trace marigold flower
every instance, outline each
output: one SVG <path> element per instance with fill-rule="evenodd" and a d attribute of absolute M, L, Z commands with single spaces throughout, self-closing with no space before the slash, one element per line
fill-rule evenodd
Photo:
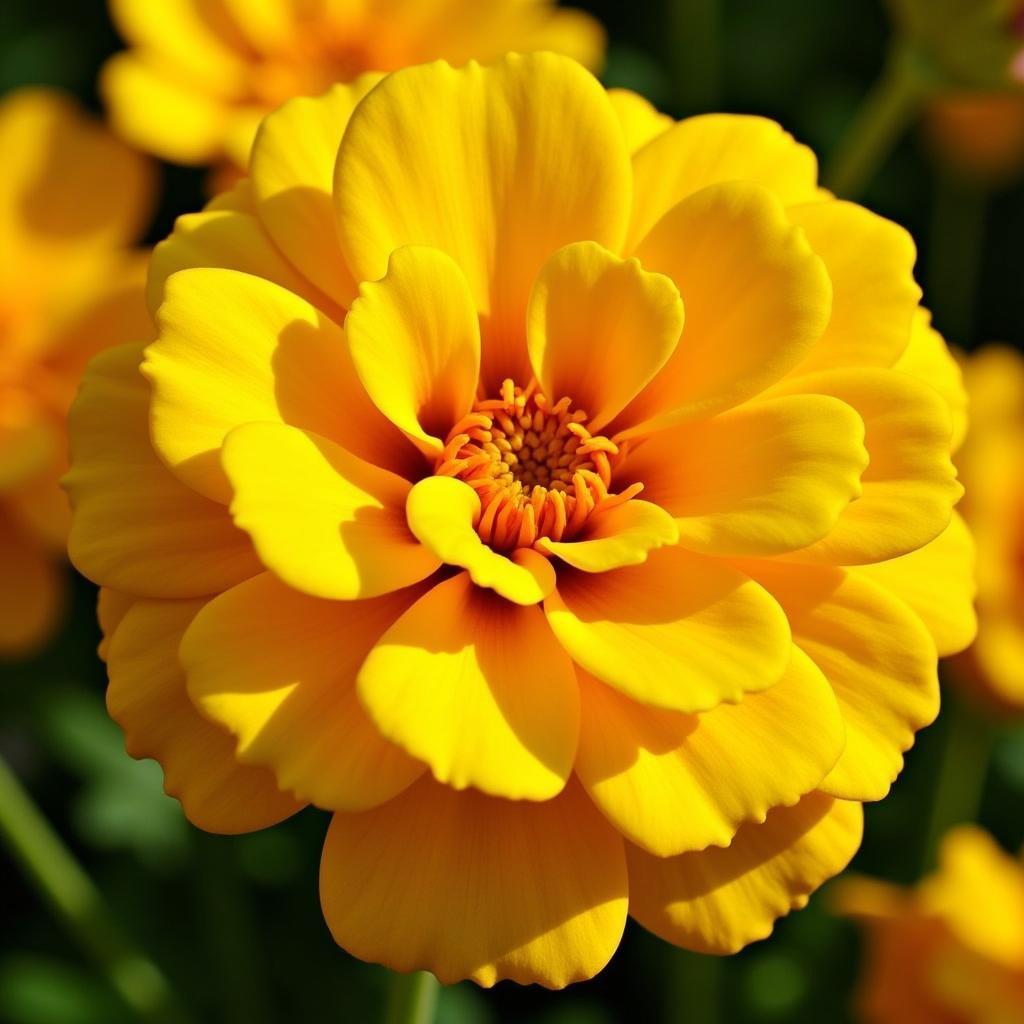
<path fill-rule="evenodd" d="M 867 930 L 867 958 L 858 1001 L 863 1019 L 879 1024 L 910 1024 L 1008 1022 L 1024 1019 L 1024 864 L 1006 855 L 984 831 L 971 825 L 949 831 L 942 842 L 938 869 L 911 890 L 868 879 L 850 878 L 838 883 L 833 894 L 837 910 L 860 919 Z"/>
<path fill-rule="evenodd" d="M 972 408 L 972 420 L 967 442 L 957 457 L 958 467 L 969 489 L 969 501 L 964 507 L 977 543 L 977 570 L 979 631 L 975 643 L 958 661 L 957 679 L 970 693 L 996 709 L 1018 714 L 1024 711 L 1024 357 L 1009 347 L 992 345 L 965 359 L 964 373 Z"/>
<path fill-rule="evenodd" d="M 130 48 L 108 61 L 101 75 L 101 88 L 116 130 L 135 145 L 172 162 L 197 165 L 222 164 L 224 182 L 246 168 L 253 138 L 262 118 L 288 98 L 318 94 L 334 83 L 348 83 L 368 72 L 385 72 L 439 58 L 459 65 L 469 59 L 493 60 L 509 49 L 550 50 L 570 56 L 596 71 L 603 61 L 605 38 L 599 22 L 578 10 L 557 8 L 554 0 L 303 0 L 287 3 L 253 0 L 110 0 L 111 17 Z"/>
<path fill-rule="evenodd" d="M 65 417 L 82 370 L 101 345 L 126 341 L 144 335 L 148 318 L 143 297 L 145 257 L 128 249 L 148 211 L 151 184 L 147 165 L 61 95 L 41 88 L 11 93 L 0 102 L 0 270 L 0 656 L 24 656 L 44 641 L 58 620 L 63 586 L 62 563 L 69 517 L 66 500 L 57 482 L 66 468 Z"/>
<path fill-rule="evenodd" d="M 489 985 L 501 977 L 558 987 L 595 974 L 615 951 L 628 913 L 657 934 L 688 948 L 725 954 L 769 933 L 774 922 L 845 865 L 861 839 L 861 801 L 885 796 L 914 734 L 937 713 L 936 656 L 970 642 L 970 540 L 951 510 L 961 491 L 950 460 L 952 407 L 962 401 L 956 367 L 918 305 L 913 243 L 903 229 L 818 189 L 814 156 L 769 120 L 711 115 L 673 124 L 631 93 L 608 93 L 576 62 L 543 53 L 455 71 L 443 62 L 392 73 L 364 97 L 365 82 L 288 102 L 263 123 L 246 183 L 179 224 L 154 253 L 149 284 L 158 340 L 108 353 L 94 363 L 74 411 L 72 559 L 99 584 L 110 675 L 109 705 L 136 756 L 156 756 L 194 823 L 223 833 L 267 826 L 309 803 L 334 812 L 321 864 L 322 907 L 337 942 L 360 958 Z"/>

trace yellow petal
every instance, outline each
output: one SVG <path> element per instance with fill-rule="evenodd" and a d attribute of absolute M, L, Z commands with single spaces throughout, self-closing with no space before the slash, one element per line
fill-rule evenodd
<path fill-rule="evenodd" d="M 783 383 L 777 391 L 831 395 L 853 407 L 864 422 L 869 464 L 862 476 L 861 498 L 846 507 L 830 534 L 806 549 L 786 556 L 794 560 L 851 565 L 882 561 L 913 551 L 935 538 L 948 526 L 953 507 L 963 493 L 950 458 L 951 418 L 946 404 L 936 390 L 901 373 L 869 368 L 853 369 L 807 374 Z"/>
<path fill-rule="evenodd" d="M 937 538 L 918 550 L 895 559 L 857 567 L 853 574 L 866 576 L 905 602 L 922 620 L 936 644 L 939 656 L 944 657 L 963 651 L 976 637 L 978 622 L 974 607 L 976 588 L 974 580 L 974 542 L 962 517 L 954 511 L 950 524 Z"/>
<path fill-rule="evenodd" d="M 675 122 L 670 116 L 661 113 L 648 101 L 637 93 L 627 89 L 617 88 L 608 90 L 608 97 L 622 129 L 628 150 L 632 154 L 673 126 Z"/>
<path fill-rule="evenodd" d="M 775 122 L 761 117 L 714 114 L 685 119 L 661 134 L 634 155 L 634 206 L 626 252 L 630 251 L 669 210 L 683 199 L 711 185 L 737 181 L 753 182 L 767 188 L 785 205 L 812 201 L 817 198 L 817 160 L 812 150 L 798 143 Z"/>
<path fill-rule="evenodd" d="M 365 462 L 326 438 L 282 424 L 250 423 L 231 431 L 222 448 L 223 466 L 235 494 L 230 509 L 236 524 L 250 535 L 262 563 L 288 585 L 312 596 L 341 601 L 368 598 L 403 588 L 430 575 L 441 562 L 417 542 L 405 525 L 404 504 L 409 485 L 403 478 Z"/>
<path fill-rule="evenodd" d="M 434 587 L 414 604 L 378 641 L 358 673 L 358 690 L 366 708 L 383 735 L 429 765 L 436 779 L 457 789 L 472 787 L 492 795 L 513 799 L 548 800 L 562 790 L 571 771 L 579 732 L 579 691 L 571 661 L 553 637 L 539 607 L 515 605 L 473 585 L 464 572 Z"/>
<path fill-rule="evenodd" d="M 627 844 L 630 892 L 630 914 L 644 927 L 673 944 L 702 953 L 730 954 L 770 934 L 777 918 L 806 905 L 812 892 L 846 866 L 861 842 L 863 823 L 861 806 L 812 792 L 793 807 L 772 810 L 764 823 L 743 825 L 728 848 L 711 848 L 660 859 Z"/>
<path fill-rule="evenodd" d="M 577 242 L 560 249 L 546 262 L 532 290 L 527 317 L 527 343 L 531 363 L 542 392 L 553 401 L 569 395 L 575 407 L 588 412 L 587 428 L 592 434 L 600 431 L 650 382 L 674 351 L 684 324 L 683 306 L 677 288 L 667 276 L 645 272 L 637 260 L 622 260 L 593 242 Z"/>
<path fill-rule="evenodd" d="M 537 549 L 558 557 L 570 565 L 585 572 L 598 573 L 644 562 L 652 550 L 677 543 L 679 536 L 678 528 L 668 513 L 658 506 L 642 500 L 631 500 L 602 512 L 597 512 L 589 518 L 578 538 L 570 542 L 554 542 L 542 537 L 536 544 Z"/>
<path fill-rule="evenodd" d="M 853 203 L 836 200 L 792 207 L 788 212 L 792 221 L 803 229 L 813 250 L 824 260 L 833 288 L 832 315 L 824 334 L 795 373 L 854 366 L 891 367 L 907 348 L 912 322 L 922 291 L 913 278 L 917 249 L 909 232 Z"/>
<path fill-rule="evenodd" d="M 370 402 L 356 376 L 344 335 L 340 327 L 299 297 L 263 279 L 229 270 L 203 268 L 182 271 L 167 283 L 166 298 L 158 313 L 159 338 L 147 349 L 143 372 L 153 384 L 152 432 L 154 448 L 182 480 L 199 493 L 226 504 L 232 494 L 220 466 L 219 452 L 226 434 L 235 427 L 250 422 L 281 422 L 320 433 L 375 464 L 397 469 L 408 467 L 412 449 Z"/>
<path fill-rule="evenodd" d="M 630 451 L 623 466 L 622 482 L 643 481 L 645 496 L 675 516 L 682 546 L 715 554 L 773 554 L 802 548 L 827 535 L 849 503 L 860 495 L 860 476 L 869 461 L 863 445 L 864 426 L 857 413 L 843 402 L 822 395 L 751 401 L 718 416 L 658 432 Z"/>
<path fill-rule="evenodd" d="M 359 811 L 391 799 L 423 773 L 424 768 L 381 737 L 361 706 L 355 684 L 357 671 L 376 641 L 420 594 L 420 589 L 405 590 L 370 600 L 350 602 L 324 601 L 292 590 L 265 573 L 213 599 L 194 618 L 182 641 L 180 655 L 187 677 L 189 694 L 200 710 L 238 738 L 237 761 L 271 768 L 280 787 L 325 809 Z"/>
<path fill-rule="evenodd" d="M 341 252 L 335 227 L 332 198 L 334 168 L 340 143 L 354 107 L 379 80 L 380 75 L 368 74 L 351 83 L 334 85 L 320 97 L 294 97 L 264 119 L 253 146 L 250 167 L 254 197 L 259 218 L 279 248 L 302 274 L 341 306 L 347 307 L 356 295 L 356 284 Z"/>
<path fill-rule="evenodd" d="M 109 645 L 115 631 L 126 613 L 139 599 L 130 595 L 101 586 L 97 600 L 97 618 L 101 633 L 101 640 L 97 649 L 98 655 L 105 663 L 108 659 Z"/>
<path fill-rule="evenodd" d="M 302 805 L 278 789 L 272 774 L 267 769 L 239 765 L 234 756 L 235 741 L 228 732 L 200 715 L 187 696 L 184 673 L 178 664 L 178 647 L 185 630 L 205 600 L 175 601 L 138 601 L 124 614 L 109 643 L 108 664 L 110 683 L 107 693 L 107 709 L 125 732 L 127 752 L 134 758 L 155 758 L 163 767 L 165 791 L 180 800 L 186 815 L 193 824 L 208 831 L 229 834 L 248 832 L 270 826 L 298 811 Z"/>
<path fill-rule="evenodd" d="M 799 363 L 826 328 L 831 302 L 831 287 L 823 263 L 812 251 L 801 230 L 790 223 L 781 204 L 767 189 L 755 184 L 734 182 L 709 188 L 681 202 L 665 215 L 635 251 L 644 268 L 668 275 L 678 285 L 687 314 L 683 338 L 663 370 L 619 418 L 627 437 L 639 433 L 642 425 L 659 427 L 733 406 L 766 388 Z"/>
<path fill-rule="evenodd" d="M 479 327 L 472 297 L 458 265 L 441 251 L 423 246 L 407 246 L 392 252 L 385 277 L 379 282 L 364 283 L 344 323 L 354 364 L 365 389 L 378 408 L 432 460 L 440 457 L 448 431 L 471 410 L 476 393 L 480 359 Z"/>
<path fill-rule="evenodd" d="M 234 526 L 225 508 L 189 490 L 159 460 L 150 445 L 148 431 L 149 389 L 139 370 L 143 345 L 127 345 L 108 350 L 92 361 L 70 416 L 71 469 L 64 481 L 73 510 L 68 552 L 76 568 L 93 581 L 116 590 L 149 597 L 184 598 L 216 593 L 257 573 L 261 568 L 247 536 Z"/>
<path fill-rule="evenodd" d="M 405 244 L 425 244 L 446 251 L 463 270 L 483 322 L 483 384 L 495 389 L 503 378 L 529 379 L 521 337 L 528 296 L 538 272 L 551 253 L 571 242 L 587 238 L 614 251 L 619 249 L 628 213 L 629 159 L 619 127 L 602 88 L 584 69 L 570 59 L 544 54 L 511 55 L 488 69 L 472 64 L 457 71 L 440 62 L 395 72 L 370 93 L 353 113 L 339 153 L 334 192 L 342 247 L 358 280 L 376 280 L 384 275 L 391 251 Z"/>
<path fill-rule="evenodd" d="M 784 608 L 792 629 L 794 642 L 815 661 L 835 691 L 846 727 L 847 745 L 835 768 L 820 787 L 835 796 L 854 800 L 878 800 L 885 796 L 903 766 L 903 753 L 913 744 L 915 732 L 935 719 L 939 706 L 935 646 L 919 619 L 901 602 L 865 577 L 832 567 L 803 567 L 778 563 L 750 563 L 743 567 L 769 590 Z"/>
<path fill-rule="evenodd" d="M 59 624 L 65 590 L 62 565 L 56 555 L 18 529 L 0 505 L 0 645 L 0 659 L 28 656 L 38 650 Z"/>
<path fill-rule="evenodd" d="M 559 575 L 558 587 L 544 605 L 553 631 L 575 661 L 594 676 L 642 703 L 684 712 L 704 711 L 724 701 L 736 702 L 746 693 L 767 689 L 781 677 L 790 658 L 790 630 L 781 609 L 764 590 L 741 573 L 720 562 L 670 547 L 652 553 L 644 564 L 594 575 L 569 569 Z"/>
<path fill-rule="evenodd" d="M 321 900 L 328 926 L 339 945 L 360 959 L 384 964 L 397 971 L 430 970 L 445 985 L 469 978 L 488 988 L 501 978 L 558 989 L 593 976 L 607 963 L 620 941 L 627 910 L 626 869 L 621 840 L 572 781 L 556 799 L 540 802 L 511 802 L 468 791 L 460 793 L 425 779 L 389 803 L 358 815 L 335 814 L 326 840 L 320 872 Z"/>
<path fill-rule="evenodd" d="M 696 716 L 642 706 L 582 673 L 582 720 L 576 772 L 597 806 L 628 839 L 660 858 L 730 843 L 741 824 L 748 821 L 762 822 L 773 807 L 793 804 L 818 785 L 838 759 L 844 744 L 843 722 L 835 698 L 825 678 L 807 656 L 795 648 L 785 676 L 763 693 L 747 695 L 738 705 L 725 704 Z"/>
<path fill-rule="evenodd" d="M 509 557 L 495 552 L 481 540 L 474 527 L 480 513 L 480 503 L 475 491 L 463 482 L 450 477 L 427 477 L 413 486 L 408 495 L 406 509 L 409 528 L 417 539 L 442 562 L 467 569 L 474 583 L 481 587 L 492 589 L 511 602 L 523 605 L 537 604 L 550 594 L 555 585 L 555 574 L 546 558 L 529 549 L 518 549 Z"/>

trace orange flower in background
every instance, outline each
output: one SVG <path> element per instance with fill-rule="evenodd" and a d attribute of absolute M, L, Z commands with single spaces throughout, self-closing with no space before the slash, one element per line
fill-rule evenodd
<path fill-rule="evenodd" d="M 866 930 L 867 958 L 858 1001 L 861 1019 L 874 1024 L 1012 1024 L 1024 1019 L 1024 864 L 1006 855 L 986 833 L 972 825 L 951 830 L 941 844 L 938 870 L 910 890 L 868 879 L 850 878 L 836 884 L 831 896 L 838 911 L 861 920 Z"/>
<path fill-rule="evenodd" d="M 674 123 L 628 92 L 607 93 L 578 63 L 548 54 L 509 57 L 493 67 L 425 65 L 289 101 L 262 124 L 246 182 L 179 223 L 153 254 L 148 287 L 157 340 L 112 350 L 94 362 L 72 415 L 72 561 L 103 587 L 100 606 L 110 678 L 108 705 L 135 756 L 155 756 L 193 823 L 220 833 L 261 829 L 310 804 L 334 812 L 320 869 L 323 910 L 336 941 L 359 958 L 489 985 L 502 978 L 560 987 L 598 972 L 616 949 L 628 914 L 673 944 L 725 954 L 759 938 L 847 863 L 861 840 L 861 801 L 885 797 L 915 733 L 938 712 L 937 657 L 971 641 L 971 542 L 952 509 L 961 492 L 949 457 L 964 418 L 959 371 L 919 304 L 913 241 L 900 227 L 819 190 L 815 157 L 769 120 L 715 115 Z"/>
<path fill-rule="evenodd" d="M 964 360 L 964 377 L 969 390 L 972 412 L 971 430 L 956 461 L 969 492 L 964 510 L 976 539 L 979 631 L 975 643 L 958 661 L 957 680 L 973 695 L 999 710 L 1017 714 L 1024 712 L 1024 357 L 1010 347 L 989 346 Z"/>
<path fill-rule="evenodd" d="M 316 95 L 332 84 L 350 82 L 366 72 L 385 72 L 439 58 L 458 65 L 471 58 L 491 60 L 510 49 L 553 51 L 571 56 L 595 71 L 603 61 L 604 33 L 597 21 L 580 11 L 558 8 L 553 0 L 143 0 L 109 0 L 113 20 L 131 48 L 107 62 L 100 83 L 115 129 L 135 145 L 177 164 L 225 164 L 240 171 L 246 167 L 253 138 L 261 118 L 290 97 Z"/>
<path fill-rule="evenodd" d="M 87 361 L 103 346 L 146 336 L 148 328 L 142 289 L 146 257 L 130 249 L 148 214 L 152 185 L 147 165 L 59 93 L 29 88 L 0 100 L 0 362 L 0 656 L 25 655 L 42 643 L 56 623 L 61 602 L 63 557 L 69 514 L 58 481 L 66 466 L 65 415 Z"/>

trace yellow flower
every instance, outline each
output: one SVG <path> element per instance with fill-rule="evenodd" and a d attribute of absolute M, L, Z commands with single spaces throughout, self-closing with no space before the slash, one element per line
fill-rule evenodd
<path fill-rule="evenodd" d="M 472 58 L 493 60 L 509 49 L 548 50 L 571 56 L 595 71 L 603 63 L 604 33 L 598 22 L 580 11 L 556 8 L 554 0 L 218 0 L 109 0 L 112 18 L 131 49 L 112 58 L 101 72 L 101 87 L 115 129 L 136 146 L 176 163 L 226 165 L 223 181 L 246 167 L 254 135 L 262 118 L 288 98 L 318 94 L 332 84 L 350 82 L 366 72 L 385 72 L 439 58 L 458 65 Z"/>
<path fill-rule="evenodd" d="M 57 621 L 62 595 L 62 563 L 68 523 L 66 500 L 57 483 L 66 466 L 65 416 L 84 366 L 101 346 L 146 336 L 147 315 L 143 299 L 144 257 L 128 249 L 148 211 L 151 186 L 148 166 L 58 93 L 28 88 L 0 100 L 0 301 L 0 656 L 23 656 L 43 642 Z"/>
<path fill-rule="evenodd" d="M 957 677 L 973 694 L 998 709 L 1018 713 L 1024 712 L 1024 357 L 1009 347 L 991 346 L 965 359 L 964 373 L 973 412 L 969 439 L 956 459 L 970 496 L 964 508 L 977 543 L 977 569 L 979 630 L 976 642 L 959 661 Z"/>
<path fill-rule="evenodd" d="M 1024 865 L 1006 855 L 985 832 L 971 825 L 948 832 L 941 846 L 939 868 L 911 891 L 868 879 L 850 878 L 838 883 L 833 895 L 838 911 L 861 919 L 867 930 L 867 959 L 858 1003 L 865 1019 L 878 1024 L 1003 1024 L 1024 1019 Z"/>
<path fill-rule="evenodd" d="M 94 364 L 74 412 L 72 559 L 105 588 L 100 611 L 108 637 L 109 705 L 136 756 L 156 756 L 194 823 L 225 833 L 270 825 L 308 802 L 334 812 L 321 866 L 322 907 L 337 942 L 361 958 L 489 984 L 502 977 L 556 987 L 595 974 L 615 951 L 627 915 L 680 946 L 726 954 L 759 937 L 847 862 L 861 839 L 861 801 L 884 797 L 916 732 L 937 712 L 936 656 L 970 642 L 970 542 L 951 508 L 961 493 L 950 460 L 952 409 L 961 399 L 956 367 L 919 308 L 911 238 L 897 226 L 818 190 L 814 155 L 766 119 L 711 115 L 673 124 L 632 94 L 608 93 L 577 63 L 545 53 L 455 71 L 443 62 L 392 73 L 357 104 L 366 83 L 288 102 L 263 123 L 246 183 L 179 225 L 155 251 L 149 284 L 158 340 L 109 353 Z"/>

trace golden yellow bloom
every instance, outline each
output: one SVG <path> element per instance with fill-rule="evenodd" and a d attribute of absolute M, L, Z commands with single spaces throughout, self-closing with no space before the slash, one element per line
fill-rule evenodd
<path fill-rule="evenodd" d="M 974 645 L 958 661 L 957 680 L 994 708 L 1019 713 L 1024 712 L 1024 357 L 1008 347 L 991 346 L 964 360 L 964 375 L 971 401 L 972 420 L 967 442 L 956 460 L 970 495 L 964 509 L 977 542 L 977 568 L 979 632 Z"/>
<path fill-rule="evenodd" d="M 953 416 L 963 410 L 957 369 L 918 305 L 913 243 L 902 229 L 817 188 L 815 156 L 766 119 L 711 115 L 673 124 L 634 95 L 606 92 L 578 63 L 548 54 L 509 57 L 494 67 L 426 65 L 310 98 L 292 99 L 263 123 L 245 184 L 179 224 L 154 253 L 149 285 L 158 339 L 96 360 L 74 411 L 72 558 L 103 590 L 111 707 L 134 755 L 157 757 L 193 822 L 219 832 L 261 828 L 310 803 L 334 812 L 322 860 L 322 907 L 337 942 L 361 958 L 491 984 L 500 977 L 558 987 L 596 973 L 614 952 L 628 914 L 675 944 L 724 954 L 758 938 L 847 862 L 861 839 L 861 801 L 884 797 L 916 732 L 937 713 L 936 651 L 953 652 L 971 641 L 969 538 L 951 510 L 961 492 L 950 459 Z"/>
<path fill-rule="evenodd" d="M 0 656 L 21 656 L 38 647 L 56 623 L 62 597 L 62 563 L 68 523 L 66 500 L 57 482 L 66 468 L 65 416 L 85 364 L 103 346 L 145 336 L 147 317 L 143 296 L 145 257 L 128 249 L 148 211 L 152 183 L 145 164 L 57 92 L 28 88 L 0 100 L 0 358 Z"/>
<path fill-rule="evenodd" d="M 491 61 L 507 50 L 548 50 L 569 55 L 595 70 L 603 62 L 604 32 L 593 18 L 577 10 L 555 8 L 555 0 L 143 0 L 110 0 L 111 15 L 131 49 L 112 58 L 102 71 L 101 86 L 115 128 L 132 143 L 163 158 L 182 164 L 223 164 L 239 170 L 246 168 L 254 134 L 262 118 L 288 98 L 318 94 L 334 83 L 349 83 L 367 72 L 385 72 L 439 58 L 458 65 L 472 58 Z"/>
<path fill-rule="evenodd" d="M 867 929 L 867 959 L 858 1002 L 863 1019 L 874 1024 L 1009 1024 L 1024 1019 L 1024 864 L 1007 856 L 984 831 L 970 825 L 952 830 L 942 841 L 939 868 L 911 891 L 868 879 L 851 878 L 839 883 L 833 894 L 838 910 L 861 920 Z"/>

